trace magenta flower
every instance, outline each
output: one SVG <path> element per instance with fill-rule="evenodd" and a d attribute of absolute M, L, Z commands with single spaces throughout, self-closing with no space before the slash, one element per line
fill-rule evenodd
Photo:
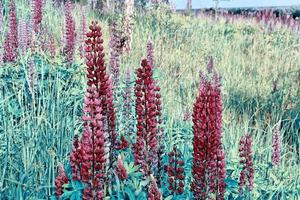
<path fill-rule="evenodd" d="M 75 25 L 75 21 L 72 15 L 72 5 L 70 0 L 67 0 L 65 4 L 65 39 L 66 45 L 65 43 L 64 51 L 66 55 L 66 59 L 68 63 L 72 63 L 74 58 L 75 45 L 76 39 Z"/>
<path fill-rule="evenodd" d="M 132 82 L 131 73 L 130 69 L 128 69 L 126 74 L 125 83 L 125 87 L 122 93 L 123 101 L 123 111 L 122 109 L 123 118 L 122 122 L 125 135 L 131 139 L 131 143 L 132 141 L 132 136 L 134 132 L 134 125 L 133 120 L 129 120 L 129 119 L 133 119 L 133 107 L 134 109 L 133 100 L 133 89 Z"/>
<path fill-rule="evenodd" d="M 85 10 L 81 7 L 81 17 L 80 22 L 79 39 L 78 38 L 79 46 L 79 54 L 81 58 L 84 58 L 85 54 L 84 56 L 85 43 L 84 40 L 85 42 L 85 36 L 87 27 L 86 22 Z"/>
<path fill-rule="evenodd" d="M 32 7 L 33 7 L 32 12 L 33 10 L 32 17 L 32 27 L 35 33 L 38 33 L 40 31 L 42 20 L 42 14 L 43 0 L 33 0 L 32 3 L 33 4 Z"/>
<path fill-rule="evenodd" d="M 278 122 L 275 127 L 275 129 L 273 133 L 272 142 L 272 162 L 274 166 L 278 166 L 280 165 L 281 153 L 281 141 L 280 126 L 280 122 Z"/>
<path fill-rule="evenodd" d="M 63 193 L 63 185 L 67 184 L 69 181 L 65 173 L 64 169 L 62 165 L 59 165 L 58 168 L 58 175 L 55 180 L 56 192 L 57 197 L 59 198 Z"/>
<path fill-rule="evenodd" d="M 18 35 L 19 33 L 18 37 L 19 43 L 18 41 L 20 52 L 21 50 L 21 54 L 24 54 L 26 52 L 30 45 L 30 39 L 29 26 L 28 22 L 27 22 L 23 20 L 22 19 L 19 23 Z"/>
<path fill-rule="evenodd" d="M 13 62 L 17 60 L 18 39 L 18 28 L 16 12 L 16 8 L 14 0 L 10 0 L 9 3 L 9 19 L 8 17 L 9 26 L 8 30 L 4 43 L 4 53 L 3 58 L 4 62 Z"/>
<path fill-rule="evenodd" d="M 184 179 L 185 178 L 184 173 L 184 161 L 183 161 L 181 152 L 175 147 L 173 147 L 173 150 L 168 153 L 169 161 L 168 165 L 165 166 L 165 170 L 168 174 L 168 185 L 169 183 L 168 189 L 171 193 L 173 195 L 178 194 L 176 195 L 180 195 L 183 193 L 185 184 Z"/>
<path fill-rule="evenodd" d="M 199 87 L 199 91 L 193 110 L 193 132 L 194 136 L 193 141 L 193 158 L 192 173 L 193 179 L 191 185 L 191 189 L 195 199 L 206 199 L 213 195 L 217 199 L 224 199 L 225 191 L 225 178 L 226 174 L 225 165 L 225 161 L 221 138 L 222 138 L 222 110 L 223 112 L 222 99 L 220 85 L 220 77 L 216 74 L 213 75 L 213 80 L 209 77 L 202 73 L 200 73 L 201 81 Z"/>
<path fill-rule="evenodd" d="M 147 45 L 147 59 L 149 63 L 153 68 L 155 67 L 154 58 L 154 46 L 152 42 L 150 40 Z"/>
<path fill-rule="evenodd" d="M 158 143 L 157 139 L 158 132 L 157 117 L 158 108 L 155 101 L 155 89 L 156 87 L 154 83 L 152 67 L 148 63 L 146 59 L 143 59 L 141 65 L 141 67 L 136 70 L 137 78 L 135 88 L 136 104 L 137 126 L 137 140 L 142 143 L 144 143 L 143 147 L 144 146 L 146 154 L 144 157 L 147 157 L 147 164 L 152 171 L 157 164 L 158 156 Z"/>
<path fill-rule="evenodd" d="M 153 175 L 150 175 L 151 182 L 150 183 L 150 187 L 148 193 L 148 200 L 162 200 L 162 195 L 157 185 L 155 178 L 154 179 Z"/>
<path fill-rule="evenodd" d="M 112 78 L 113 88 L 117 88 L 119 86 L 120 72 L 120 57 L 122 49 L 121 46 L 121 34 L 119 30 L 118 31 L 117 23 L 115 22 L 113 22 L 110 27 L 110 40 L 109 45 L 111 50 L 110 51 L 110 71 L 112 75 Z"/>
<path fill-rule="evenodd" d="M 116 174 L 121 181 L 123 181 L 127 179 L 128 178 L 128 174 L 126 169 L 125 168 L 123 164 L 123 161 L 121 157 L 119 156 L 117 161 L 117 165 L 115 170 Z"/>
<path fill-rule="evenodd" d="M 250 190 L 248 191 L 252 191 L 253 190 L 254 176 L 254 169 L 252 157 L 252 139 L 250 135 L 251 134 L 245 134 L 240 140 L 239 146 L 239 150 L 240 164 L 241 162 L 243 168 L 240 174 L 239 183 L 240 189 L 239 187 L 239 191 L 242 195 L 243 192 L 246 188 Z"/>

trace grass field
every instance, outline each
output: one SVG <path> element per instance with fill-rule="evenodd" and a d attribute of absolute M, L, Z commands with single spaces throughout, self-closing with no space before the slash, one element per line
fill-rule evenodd
<path fill-rule="evenodd" d="M 263 25 L 250 18 L 238 18 L 231 22 L 221 17 L 217 19 L 209 16 L 180 15 L 173 13 L 164 6 L 156 7 L 142 13 L 135 11 L 132 20 L 132 50 L 121 54 L 120 65 L 120 84 L 115 94 L 116 130 L 118 137 L 122 134 L 130 141 L 134 138 L 136 127 L 130 135 L 125 131 L 124 121 L 130 121 L 135 125 L 135 112 L 132 108 L 132 118 L 128 119 L 122 113 L 123 100 L 120 93 L 125 87 L 126 72 L 129 68 L 132 73 L 130 85 L 134 87 L 136 78 L 135 71 L 140 65 L 142 59 L 146 57 L 148 40 L 153 42 L 155 66 L 153 76 L 161 88 L 163 121 L 163 127 L 165 131 L 163 162 L 167 163 L 167 152 L 171 151 L 174 145 L 182 152 L 182 158 L 185 162 L 184 191 L 182 195 L 172 195 L 168 189 L 166 173 L 162 178 L 163 182 L 159 187 L 164 199 L 193 199 L 189 184 L 193 178 L 191 171 L 193 156 L 193 120 L 184 120 L 184 113 L 193 112 L 193 104 L 198 94 L 199 70 L 205 70 L 209 59 L 213 57 L 214 67 L 222 77 L 221 86 L 223 105 L 222 145 L 225 153 L 227 175 L 225 181 L 227 185 L 225 199 L 300 199 L 300 41 L 299 34 L 287 28 L 278 26 L 271 31 Z M 82 122 L 84 97 L 86 90 L 86 69 L 85 60 L 80 58 L 76 41 L 74 62 L 66 64 L 63 50 L 64 16 L 63 8 L 54 6 L 48 0 L 43 7 L 43 17 L 42 24 L 54 39 L 55 55 L 50 55 L 49 51 L 43 50 L 42 45 L 49 40 L 44 32 L 32 36 L 31 45 L 23 54 L 18 50 L 18 59 L 14 62 L 4 62 L 0 67 L 0 199 L 56 199 L 55 190 L 55 179 L 57 175 L 57 166 L 62 163 L 70 180 L 72 175 L 69 163 L 74 135 L 81 135 L 83 127 Z M 106 199 L 147 199 L 147 189 L 149 178 L 141 176 L 137 166 L 133 166 L 131 143 L 129 149 L 117 153 L 123 156 L 124 164 L 129 176 L 126 181 L 113 183 L 114 192 L 108 190 Z M 246 132 L 252 136 L 252 149 L 253 165 L 255 170 L 253 190 L 244 195 L 238 193 L 241 168 L 239 161 L 239 140 Z M 88 9 L 82 13 L 79 4 L 75 4 L 72 13 L 75 20 L 78 42 L 81 13 L 86 15 L 87 23 L 97 20 L 103 30 L 105 61 L 109 69 L 109 25 L 113 20 L 121 24 L 122 14 L 104 14 Z M 280 120 L 281 124 L 280 134 L 282 139 L 280 166 L 275 167 L 272 163 L 272 139 L 275 126 Z M 31 10 L 27 1 L 16 1 L 17 20 L 30 20 Z M 75 184 L 66 188 L 66 199 L 81 199 L 83 189 Z M 4 21 L 0 39 L 3 45 L 9 28 L 8 21 L 8 2 L 3 2 L 4 12 Z M 30 86 L 31 77 L 30 64 L 34 68 L 36 80 L 33 92 Z"/>

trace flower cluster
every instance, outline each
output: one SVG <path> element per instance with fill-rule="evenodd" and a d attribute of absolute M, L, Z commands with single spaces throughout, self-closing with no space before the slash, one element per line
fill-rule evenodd
<path fill-rule="evenodd" d="M 10 0 L 9 3 L 9 27 L 8 32 L 5 39 L 4 46 L 4 50 L 3 61 L 6 62 L 13 62 L 17 60 L 18 40 L 18 28 L 16 12 L 16 7 L 15 2 L 14 0 Z"/>
<path fill-rule="evenodd" d="M 104 199 L 104 187 L 109 175 L 107 171 L 107 164 L 111 159 L 108 155 L 110 151 L 111 137 L 108 133 L 113 130 L 114 114 L 110 114 L 113 109 L 110 80 L 105 71 L 103 48 L 103 40 L 100 26 L 96 22 L 92 22 L 89 28 L 91 30 L 86 34 L 87 36 L 85 51 L 87 70 L 87 88 L 84 101 L 83 131 L 81 139 L 79 140 L 78 136 L 75 136 L 70 161 L 72 172 L 72 178 L 87 183 L 83 193 L 83 199 Z"/>
<path fill-rule="evenodd" d="M 32 27 L 35 32 L 38 33 L 39 29 L 40 31 L 42 20 L 42 14 L 43 0 L 33 0 L 32 3 L 33 8 L 32 13 L 33 11 L 32 16 Z"/>
<path fill-rule="evenodd" d="M 152 42 L 150 40 L 147 44 L 147 59 L 149 63 L 152 67 L 155 67 L 154 58 L 154 46 Z"/>
<path fill-rule="evenodd" d="M 128 148 L 129 146 L 129 142 L 125 139 L 126 138 L 122 135 L 121 134 L 120 141 L 117 142 L 116 147 L 117 150 L 124 150 Z"/>
<path fill-rule="evenodd" d="M 76 38 L 75 25 L 75 21 L 72 15 L 72 5 L 70 0 L 67 0 L 65 4 L 65 39 L 66 43 L 64 49 L 64 51 L 66 55 L 66 59 L 68 63 L 72 63 L 73 59 L 74 59 L 75 43 Z"/>
<path fill-rule="evenodd" d="M 123 181 L 127 179 L 128 178 L 128 174 L 126 169 L 125 168 L 123 164 L 123 161 L 121 157 L 119 155 L 117 162 L 116 168 L 115 170 L 116 174 L 121 181 Z"/>
<path fill-rule="evenodd" d="M 162 195 L 157 185 L 155 178 L 154 179 L 153 175 L 150 175 L 150 179 L 151 179 L 150 185 L 148 193 L 148 200 L 162 200 Z"/>
<path fill-rule="evenodd" d="M 223 108 L 222 103 L 222 99 L 220 87 L 220 78 L 214 71 L 214 75 L 211 77 L 202 73 L 200 74 L 201 80 L 199 87 L 199 93 L 193 108 L 193 157 L 192 172 L 193 180 L 191 184 L 191 190 L 193 193 L 195 199 L 205 199 L 210 198 L 213 196 L 218 199 L 224 199 L 225 189 L 225 177 L 226 175 L 224 154 L 221 141 L 222 135 L 222 112 Z"/>
<path fill-rule="evenodd" d="M 86 24 L 86 18 L 84 9 L 81 6 L 81 13 L 80 26 L 78 42 L 79 42 L 79 54 L 81 58 L 84 58 L 84 53 L 85 44 L 84 40 L 85 40 L 86 27 L 87 29 Z"/>
<path fill-rule="evenodd" d="M 58 175 L 55 180 L 56 192 L 57 197 L 59 198 L 63 193 L 63 185 L 68 183 L 69 182 L 68 178 L 65 173 L 64 169 L 62 165 L 61 165 L 59 166 L 58 167 Z"/>
<path fill-rule="evenodd" d="M 110 40 L 109 45 L 111 50 L 110 53 L 110 71 L 112 75 L 112 81 L 114 89 L 119 86 L 120 72 L 120 55 L 122 50 L 121 47 L 121 34 L 119 30 L 118 31 L 117 23 L 113 21 L 110 27 Z"/>
<path fill-rule="evenodd" d="M 133 102 L 133 90 L 131 77 L 131 73 L 130 69 L 128 69 L 126 74 L 125 83 L 125 87 L 122 93 L 123 101 L 123 113 L 122 111 L 123 118 L 122 122 L 124 131 L 126 136 L 130 138 L 132 141 L 132 134 L 134 131 L 134 125 L 133 120 L 127 120 L 133 118 L 133 107 L 134 109 Z"/>
<path fill-rule="evenodd" d="M 22 19 L 19 23 L 18 38 L 19 48 L 21 52 L 21 54 L 24 54 L 28 48 L 30 44 L 30 39 L 29 26 L 28 22 L 27 22 L 23 20 Z"/>
<path fill-rule="evenodd" d="M 173 147 L 173 150 L 168 153 L 169 161 L 168 165 L 165 166 L 165 170 L 168 174 L 168 180 L 169 186 L 168 188 L 172 195 L 176 194 L 180 195 L 183 193 L 185 184 L 184 183 L 184 167 L 183 169 L 184 163 L 180 150 L 175 147 Z"/>
<path fill-rule="evenodd" d="M 242 170 L 240 174 L 239 185 L 240 186 L 239 191 L 242 194 L 246 187 L 250 191 L 254 190 L 253 189 L 254 177 L 254 168 L 252 158 L 252 139 L 250 135 L 251 134 L 246 134 L 240 139 L 239 146 L 239 152 L 240 162 L 242 165 Z"/>
<path fill-rule="evenodd" d="M 154 90 L 155 92 L 155 99 L 156 111 L 157 129 L 158 146 L 157 157 L 157 173 L 156 180 L 157 178 L 157 183 L 160 187 L 161 182 L 163 167 L 164 148 L 164 142 L 165 138 L 163 124 L 162 109 L 162 105 L 160 91 L 160 87 L 159 87 L 157 82 L 156 81 Z"/>
<path fill-rule="evenodd" d="M 275 129 L 273 133 L 272 142 L 272 162 L 274 166 L 278 166 L 280 165 L 281 153 L 281 141 L 280 126 L 280 122 L 278 122 L 275 127 Z"/>
<path fill-rule="evenodd" d="M 255 17 L 256 21 L 267 28 L 268 30 L 272 31 L 276 25 L 289 28 L 294 31 L 300 30 L 299 29 L 299 25 L 297 21 L 291 15 L 285 14 L 278 16 L 277 16 L 275 12 L 269 9 L 265 9 L 267 10 L 261 10 L 257 12 L 256 11 Z"/>
<path fill-rule="evenodd" d="M 136 105 L 137 125 L 137 138 L 138 142 L 144 143 L 143 148 L 144 146 L 146 155 L 143 156 L 147 158 L 147 163 L 151 171 L 156 166 L 157 162 L 158 142 L 157 133 L 158 129 L 157 124 L 157 113 L 158 109 L 155 101 L 155 83 L 154 83 L 152 67 L 145 58 L 141 63 L 141 67 L 137 69 L 136 74 L 137 74 L 137 78 L 135 86 Z"/>

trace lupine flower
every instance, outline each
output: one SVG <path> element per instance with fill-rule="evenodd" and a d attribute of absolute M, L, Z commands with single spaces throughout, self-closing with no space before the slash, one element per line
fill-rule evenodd
<path fill-rule="evenodd" d="M 155 84 L 154 84 L 152 67 L 148 63 L 146 59 L 143 59 L 141 65 L 141 67 L 137 69 L 136 74 L 137 74 L 137 78 L 135 86 L 136 105 L 137 125 L 137 136 L 138 140 L 143 140 L 139 142 L 145 143 L 144 147 L 148 157 L 147 163 L 151 170 L 153 170 L 157 164 L 158 149 L 157 132 L 158 129 L 157 124 L 157 120 L 156 116 L 157 112 L 155 98 Z"/>
<path fill-rule="evenodd" d="M 154 46 L 152 42 L 150 40 L 147 45 L 147 59 L 149 63 L 152 67 L 155 67 L 154 58 Z"/>
<path fill-rule="evenodd" d="M 114 129 L 114 114 L 111 114 L 113 110 L 111 87 L 109 78 L 105 71 L 103 48 L 102 44 L 103 44 L 101 29 L 97 22 L 92 22 L 92 25 L 89 27 L 90 31 L 86 34 L 87 36 L 85 51 L 87 70 L 87 89 L 84 102 L 84 109 L 83 124 L 84 128 L 81 140 L 79 142 L 77 137 L 75 137 L 71 157 L 71 166 L 73 175 L 73 179 L 78 180 L 80 179 L 83 183 L 88 183 L 83 193 L 83 199 L 104 199 L 104 185 L 110 175 L 107 173 L 108 163 L 112 158 L 108 156 L 110 149 L 107 149 L 108 143 L 116 145 L 111 142 L 114 135 L 110 134 Z"/>
<path fill-rule="evenodd" d="M 17 60 L 18 39 L 18 28 L 16 12 L 16 8 L 14 0 L 10 0 L 9 3 L 9 20 L 8 18 L 9 23 L 9 27 L 8 32 L 5 39 L 4 46 L 4 57 L 3 55 L 4 62 L 13 62 Z"/>
<path fill-rule="evenodd" d="M 151 182 L 150 183 L 150 187 L 148 193 L 148 200 L 162 200 L 162 195 L 158 187 L 155 179 L 153 175 L 150 175 Z"/>
<path fill-rule="evenodd" d="M 275 129 L 273 133 L 272 142 L 272 162 L 274 166 L 278 166 L 280 165 L 281 153 L 281 141 L 280 126 L 280 122 L 278 122 L 275 127 Z"/>
<path fill-rule="evenodd" d="M 82 150 L 81 148 L 79 139 L 77 135 L 75 135 L 73 142 L 72 152 L 71 153 L 70 160 L 70 164 L 72 171 L 72 179 L 75 180 L 79 180 L 81 179 L 80 175 L 80 171 L 82 155 Z"/>
<path fill-rule="evenodd" d="M 86 26 L 86 20 L 85 11 L 81 6 L 81 17 L 80 22 L 79 39 L 78 38 L 79 46 L 79 54 L 81 58 L 84 58 L 84 54 L 85 42 L 84 43 L 86 30 L 87 29 Z"/>
<path fill-rule="evenodd" d="M 121 34 L 119 30 L 117 28 L 117 23 L 115 22 L 113 22 L 110 27 L 110 40 L 109 44 L 110 48 L 110 71 L 112 75 L 112 79 L 113 87 L 114 89 L 118 87 L 119 86 L 120 72 L 120 55 L 122 50 L 121 47 Z"/>
<path fill-rule="evenodd" d="M 128 69 L 126 74 L 125 83 L 125 87 L 122 94 L 123 100 L 123 113 L 122 111 L 123 116 L 123 120 L 122 122 L 125 135 L 131 139 L 132 139 L 132 135 L 134 131 L 134 125 L 133 120 L 129 120 L 132 119 L 133 119 L 133 89 L 131 77 L 131 73 L 130 69 Z"/>
<path fill-rule="evenodd" d="M 87 65 L 90 69 L 89 70 L 96 69 L 95 79 L 97 82 L 96 88 L 98 89 L 99 99 L 101 99 L 100 105 L 102 110 L 101 113 L 103 117 L 104 131 L 108 134 L 109 138 L 105 144 L 106 148 L 109 148 L 109 171 L 111 176 L 112 170 L 116 157 L 115 147 L 116 145 L 116 137 L 117 137 L 115 129 L 115 113 L 113 99 L 112 87 L 110 78 L 106 71 L 106 67 L 104 62 L 103 43 L 102 34 L 100 26 L 94 21 L 90 27 L 90 32 L 86 33 L 88 38 L 86 41 L 86 53 Z M 91 79 L 88 83 L 88 85 L 94 83 Z"/>
<path fill-rule="evenodd" d="M 164 147 L 165 135 L 163 125 L 162 106 L 160 91 L 160 87 L 159 87 L 157 82 L 156 81 L 154 90 L 155 92 L 155 97 L 156 113 L 156 117 L 158 129 L 157 130 L 158 145 L 157 168 L 157 175 L 156 177 L 158 186 L 160 186 L 162 177 L 163 163 L 164 151 Z"/>
<path fill-rule="evenodd" d="M 123 51 L 128 52 L 130 52 L 132 47 L 132 42 L 133 24 L 133 20 L 132 20 L 134 9 L 134 0 L 125 0 L 125 11 L 124 15 L 122 29 L 123 27 L 124 38 L 126 38 L 124 45 Z"/>
<path fill-rule="evenodd" d="M 68 178 L 65 173 L 64 169 L 62 165 L 59 165 L 58 168 L 58 175 L 55 180 L 56 192 L 57 197 L 59 198 L 63 193 L 63 185 L 67 184 L 69 182 Z"/>
<path fill-rule="evenodd" d="M 175 147 L 173 147 L 173 150 L 168 153 L 169 163 L 165 166 L 165 170 L 168 174 L 168 185 L 169 183 L 168 189 L 171 193 L 172 195 L 176 194 L 180 195 L 183 193 L 185 184 L 184 179 L 184 161 L 183 161 L 181 152 Z"/>
<path fill-rule="evenodd" d="M 72 63 L 73 59 L 74 59 L 75 43 L 76 38 L 75 25 L 75 21 L 72 15 L 72 5 L 70 0 L 67 0 L 65 4 L 65 39 L 66 45 L 65 43 L 64 51 L 66 55 L 66 59 L 68 63 Z"/>
<path fill-rule="evenodd" d="M 123 161 L 120 155 L 118 158 L 116 167 L 115 171 L 119 179 L 122 181 L 126 180 L 128 178 L 128 174 L 126 169 L 125 168 L 123 164 Z"/>
<path fill-rule="evenodd" d="M 124 150 L 128 148 L 129 147 L 129 143 L 128 142 L 123 135 L 121 135 L 120 140 L 121 141 L 117 142 L 116 147 L 117 150 Z"/>
<path fill-rule="evenodd" d="M 27 22 L 23 20 L 22 19 L 19 23 L 18 35 L 19 43 L 18 41 L 19 47 L 19 48 L 22 54 L 24 54 L 27 50 L 30 44 L 30 39 L 29 26 L 28 22 Z"/>
<path fill-rule="evenodd" d="M 148 152 L 146 151 L 144 141 L 142 136 L 137 136 L 137 138 L 136 143 L 133 144 L 133 148 L 134 162 L 135 165 L 140 166 L 140 170 L 144 175 L 148 175 L 150 172 L 150 170 L 147 162 L 149 159 Z"/>
<path fill-rule="evenodd" d="M 35 33 L 38 33 L 41 27 L 42 19 L 42 14 L 43 0 L 32 0 L 32 27 Z"/>
<path fill-rule="evenodd" d="M 191 189 L 195 199 L 205 199 L 213 197 L 217 199 L 224 199 L 225 189 L 225 177 L 226 173 L 225 168 L 225 159 L 221 141 L 222 135 L 222 110 L 223 110 L 219 76 L 215 72 L 213 77 L 209 77 L 202 73 L 200 75 L 201 79 L 199 87 L 199 91 L 195 104 L 194 102 L 193 115 L 193 158 L 192 173 L 193 179 L 191 185 Z"/>
<path fill-rule="evenodd" d="M 246 188 L 250 190 L 248 191 L 252 191 L 253 190 L 254 176 L 254 170 L 252 158 L 252 139 L 250 135 L 251 134 L 246 134 L 240 139 L 239 146 L 239 152 L 240 162 L 242 165 L 242 170 L 240 174 L 239 183 L 240 189 L 239 187 L 239 192 L 242 193 Z"/>

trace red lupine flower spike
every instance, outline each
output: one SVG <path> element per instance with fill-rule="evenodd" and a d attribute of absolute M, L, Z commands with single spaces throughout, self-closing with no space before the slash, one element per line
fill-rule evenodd
<path fill-rule="evenodd" d="M 151 180 L 150 185 L 150 186 L 148 194 L 148 200 L 162 200 L 162 195 L 158 187 L 155 179 L 153 175 L 151 173 L 150 178 Z"/>
<path fill-rule="evenodd" d="M 201 80 L 199 86 L 199 92 L 193 110 L 193 132 L 194 136 L 193 141 L 193 163 L 192 170 L 193 180 L 191 184 L 191 189 L 195 199 L 207 199 L 209 194 L 214 196 L 218 199 L 224 199 L 225 189 L 225 158 L 221 140 L 222 136 L 222 100 L 219 79 L 214 81 L 210 81 L 211 78 L 206 76 L 203 72 L 200 72 L 200 76 Z"/>
<path fill-rule="evenodd" d="M 252 139 L 250 135 L 251 134 L 246 134 L 240 139 L 239 148 L 239 152 L 240 162 L 243 168 L 240 174 L 239 185 L 240 186 L 239 191 L 242 194 L 245 189 L 247 188 L 251 191 L 253 190 L 254 176 L 254 170 L 252 156 Z"/>
<path fill-rule="evenodd" d="M 9 17 L 8 19 L 9 27 L 4 43 L 4 50 L 3 61 L 6 62 L 14 62 L 17 60 L 18 40 L 18 28 L 16 12 L 16 7 L 15 2 L 14 0 L 10 0 L 9 3 Z"/>
<path fill-rule="evenodd" d="M 115 171 L 119 179 L 122 181 L 126 180 L 128 177 L 127 171 L 126 170 L 123 164 L 123 160 L 122 160 L 121 156 L 119 156 L 117 161 L 117 165 Z"/>
<path fill-rule="evenodd" d="M 272 162 L 274 166 L 278 166 L 280 165 L 281 153 L 281 139 L 280 126 L 280 122 L 278 122 L 275 127 L 275 129 L 273 133 L 272 142 Z"/>
<path fill-rule="evenodd" d="M 58 175 L 55 180 L 56 192 L 57 197 L 59 198 L 63 193 L 63 185 L 68 183 L 69 181 L 65 173 L 64 169 L 62 165 L 59 165 L 58 168 Z"/>
<path fill-rule="evenodd" d="M 66 59 L 69 64 L 73 62 L 74 56 L 76 37 L 75 26 L 75 22 L 74 18 L 72 14 L 72 4 L 70 0 L 67 0 L 65 4 L 65 39 L 66 45 L 65 43 L 64 51 L 66 55 Z"/>

